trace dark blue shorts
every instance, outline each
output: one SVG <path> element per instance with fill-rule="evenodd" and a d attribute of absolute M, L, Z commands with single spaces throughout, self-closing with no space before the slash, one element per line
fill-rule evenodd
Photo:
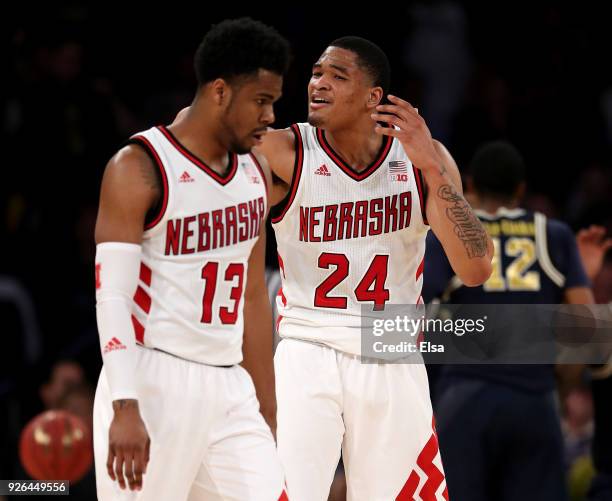
<path fill-rule="evenodd" d="M 450 499 L 454 501 L 524 501 L 528 500 L 549 501 L 566 501 L 568 497 L 564 471 L 562 434 L 553 396 L 549 393 L 529 393 L 503 385 L 464 378 L 445 378 L 439 381 L 438 396 L 435 408 L 437 428 Z"/>

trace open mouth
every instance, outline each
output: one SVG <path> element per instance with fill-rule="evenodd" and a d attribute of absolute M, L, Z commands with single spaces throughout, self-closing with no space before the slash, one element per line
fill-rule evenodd
<path fill-rule="evenodd" d="M 317 96 L 312 96 L 309 104 L 311 109 L 314 110 L 320 109 L 330 105 L 332 103 L 331 102 L 324 98 Z"/>
<path fill-rule="evenodd" d="M 260 131 L 252 134 L 252 136 L 255 140 L 257 144 L 261 144 L 263 140 L 263 138 L 266 133 L 265 131 Z"/>

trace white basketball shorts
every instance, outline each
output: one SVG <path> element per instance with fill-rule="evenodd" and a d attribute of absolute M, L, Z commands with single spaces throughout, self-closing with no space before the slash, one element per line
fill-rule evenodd
<path fill-rule="evenodd" d="M 260 413 L 253 383 L 247 372 L 240 366 L 225 368 L 204 365 L 188 361 L 151 349 L 139 348 L 137 368 L 139 408 L 151 439 L 150 458 L 141 491 L 121 490 L 117 482 L 111 480 L 106 469 L 109 427 L 113 417 L 112 403 L 104 369 L 101 373 L 96 392 L 94 407 L 94 442 L 97 491 L 99 501 L 121 500 L 140 501 L 256 500 L 273 501 L 285 499 L 284 478 L 271 432 Z"/>

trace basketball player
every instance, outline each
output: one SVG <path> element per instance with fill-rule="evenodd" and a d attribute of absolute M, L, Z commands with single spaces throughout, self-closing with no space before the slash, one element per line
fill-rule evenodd
<path fill-rule="evenodd" d="M 612 392 L 612 357 L 610 357 L 607 364 L 591 367 L 591 387 L 593 399 L 594 421 L 594 433 L 591 454 L 596 473 L 592 481 L 588 496 L 588 501 L 604 501 L 612 499 L 612 434 L 611 430 L 612 416 L 612 403 L 610 399 Z M 606 228 L 601 226 L 591 226 L 590 228 L 581 230 L 577 236 L 577 243 L 582 262 L 588 277 L 591 281 L 595 281 L 604 266 L 606 254 L 612 247 L 612 238 L 606 238 Z M 608 319 L 612 319 L 612 302 L 608 302 Z M 601 299 L 611 301 L 612 297 L 608 296 Z"/>
<path fill-rule="evenodd" d="M 314 65 L 308 89 L 308 122 L 268 133 L 261 148 L 275 175 L 272 221 L 278 244 L 282 289 L 278 299 L 280 343 L 275 354 L 278 407 L 278 448 L 286 475 L 289 497 L 296 501 L 326 501 L 341 449 L 347 476 L 348 500 L 431 499 L 446 499 L 443 472 L 434 428 L 426 374 L 423 365 L 401 364 L 363 364 L 360 358 L 360 314 L 362 305 L 379 309 L 390 303 L 414 304 L 420 301 L 425 238 L 430 225 L 442 241 L 456 272 L 470 285 L 478 285 L 489 277 L 492 247 L 484 229 L 463 198 L 457 166 L 443 145 L 433 140 L 423 120 L 409 103 L 389 95 L 390 104 L 381 105 L 388 91 L 390 69 L 386 55 L 374 44 L 359 37 L 345 37 L 332 42 Z"/>
<path fill-rule="evenodd" d="M 560 424 L 554 397 L 555 379 L 554 365 L 480 365 L 444 365 L 438 378 L 436 412 L 441 449 L 444 456 L 449 492 L 453 501 L 470 501 L 531 499 L 562 501 L 567 498 Z M 441 296 L 445 302 L 463 304 L 593 304 L 593 296 L 579 256 L 574 235 L 566 224 L 520 208 L 519 204 L 525 189 L 525 165 L 519 152 L 509 143 L 498 141 L 481 146 L 470 165 L 476 213 L 494 240 L 495 250 L 492 275 L 481 287 L 464 287 L 451 269 L 439 243 L 432 237 L 428 240 L 424 293 L 425 300 Z"/>
<path fill-rule="evenodd" d="M 251 151 L 274 120 L 273 104 L 281 95 L 282 79 L 288 64 L 288 44 L 274 29 L 247 18 L 220 22 L 204 38 L 194 58 L 199 85 L 192 107 L 169 127 L 155 127 L 138 134 L 109 161 L 103 178 L 96 232 L 97 317 L 104 365 L 98 384 L 94 408 L 95 458 L 98 499 L 178 500 L 219 499 L 276 501 L 285 498 L 283 472 L 276 454 L 273 436 L 259 411 L 255 386 L 265 415 L 274 427 L 275 404 L 270 305 L 264 290 L 265 219 L 268 205 L 269 169 Z M 255 382 L 239 364 L 243 360 Z"/>

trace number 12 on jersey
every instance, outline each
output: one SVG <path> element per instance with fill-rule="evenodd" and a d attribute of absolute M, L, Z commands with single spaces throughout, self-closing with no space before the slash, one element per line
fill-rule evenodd
<path fill-rule="evenodd" d="M 342 254 L 324 252 L 319 255 L 318 262 L 318 267 L 324 269 L 336 268 L 315 290 L 314 301 L 314 306 L 325 308 L 346 309 L 348 301 L 347 296 L 329 296 L 330 292 L 349 276 L 350 264 L 346 255 Z M 353 292 L 358 302 L 374 302 L 374 310 L 382 310 L 390 297 L 389 290 L 385 286 L 388 270 L 389 255 L 375 255 L 366 272 Z"/>

